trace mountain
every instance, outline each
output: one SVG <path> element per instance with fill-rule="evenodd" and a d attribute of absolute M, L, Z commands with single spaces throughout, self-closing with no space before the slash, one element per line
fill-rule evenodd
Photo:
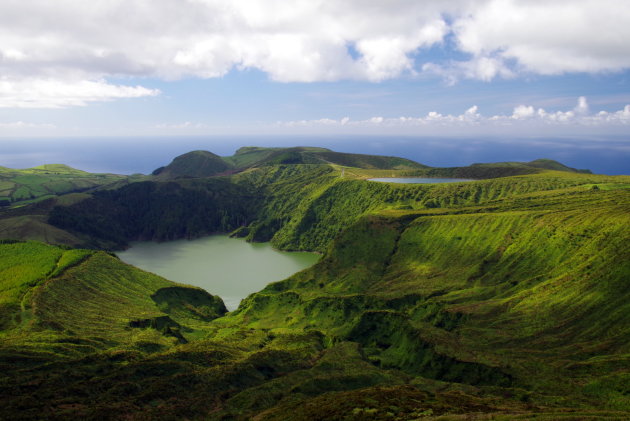
<path fill-rule="evenodd" d="M 197 150 L 181 155 L 175 158 L 170 164 L 165 167 L 161 167 L 155 170 L 152 174 L 161 178 L 168 179 L 184 177 L 208 177 L 224 173 L 232 169 L 231 165 L 225 161 L 219 156 L 207 151 Z"/>
<path fill-rule="evenodd" d="M 420 169 L 428 167 L 410 160 L 394 157 L 333 152 L 329 149 L 313 147 L 275 148 L 253 147 L 241 147 L 233 156 L 224 158 L 207 151 L 193 151 L 177 157 L 167 166 L 156 169 L 152 174 L 163 179 L 170 179 L 186 177 L 206 177 L 242 171 L 249 168 L 279 165 L 312 164 L 329 164 L 368 169 Z"/>
<path fill-rule="evenodd" d="M 599 175 L 563 170 L 548 162 L 481 164 L 456 170 L 429 168 L 399 170 L 353 167 L 314 160 L 333 152 L 298 148 L 246 148 L 235 154 L 234 173 L 219 177 L 149 177 L 85 193 L 59 196 L 0 212 L 0 238 L 5 226 L 12 237 L 21 235 L 19 221 L 34 217 L 59 242 L 72 238 L 74 247 L 3 239 L 0 243 L 0 418 L 280 420 L 461 419 L 630 419 L 630 312 L 629 301 L 630 177 Z M 123 263 L 108 252 L 138 239 L 161 240 L 193 237 L 219 231 L 254 241 L 270 241 L 277 249 L 318 251 L 323 255 L 317 264 L 248 296 L 236 311 L 227 313 L 219 298 L 197 288 L 173 283 Z M 367 181 L 373 175 L 450 174 L 465 170 L 488 179 L 440 184 L 398 184 Z M 369 159 L 362 156 L 354 164 L 368 166 Z"/>
<path fill-rule="evenodd" d="M 249 169 L 268 166 L 306 164 L 317 165 L 336 165 L 349 168 L 373 171 L 384 170 L 408 171 L 400 175 L 413 176 L 468 178 L 479 179 L 531 174 L 544 170 L 591 173 L 587 170 L 576 170 L 553 160 L 541 159 L 529 162 L 503 162 L 488 164 L 473 164 L 467 167 L 434 168 L 403 158 L 387 156 L 344 153 L 336 152 L 325 148 L 313 147 L 272 148 L 264 147 L 241 147 L 233 156 L 221 157 L 206 151 L 193 151 L 177 157 L 167 166 L 156 169 L 152 174 L 162 179 L 172 179 L 186 177 L 205 177 L 235 173 Z M 391 173 L 373 173 L 374 176 L 391 176 Z"/>

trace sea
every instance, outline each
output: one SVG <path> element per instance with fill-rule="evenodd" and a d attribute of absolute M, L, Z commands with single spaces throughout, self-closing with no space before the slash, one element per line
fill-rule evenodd
<path fill-rule="evenodd" d="M 59 163 L 90 172 L 125 174 L 148 174 L 158 167 L 166 165 L 176 156 L 194 150 L 207 150 L 222 156 L 229 156 L 242 146 L 288 147 L 293 146 L 319 146 L 342 152 L 395 156 L 407 158 L 429 166 L 440 167 L 465 166 L 470 164 L 509 161 L 529 161 L 540 158 L 553 159 L 573 168 L 588 169 L 598 174 L 618 175 L 623 174 L 630 175 L 630 136 L 609 136 L 582 138 L 538 137 L 534 138 L 466 137 L 368 136 L 294 136 L 249 135 L 245 136 L 175 136 L 153 137 L 82 137 L 60 138 L 0 138 L 0 166 L 12 168 L 27 168 L 44 164 Z"/>

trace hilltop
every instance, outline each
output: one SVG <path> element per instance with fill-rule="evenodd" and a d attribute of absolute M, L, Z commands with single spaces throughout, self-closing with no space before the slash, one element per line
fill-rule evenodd
<path fill-rule="evenodd" d="M 169 165 L 156 169 L 152 174 L 161 178 L 204 177 L 219 175 L 225 175 L 253 168 L 278 165 L 313 164 L 331 164 L 366 169 L 418 169 L 427 168 L 426 166 L 407 159 L 394 157 L 372 155 L 341 153 L 332 151 L 324 148 L 310 147 L 277 148 L 255 147 L 241 147 L 233 156 L 221 157 L 208 151 L 193 151 L 176 157 Z"/>
<path fill-rule="evenodd" d="M 85 191 L 127 179 L 127 176 L 110 174 L 95 174 L 76 169 L 63 164 L 47 164 L 25 169 L 12 169 L 0 166 L 0 207 L 27 203 L 52 197 L 58 195 Z"/>
<path fill-rule="evenodd" d="M 186 153 L 177 157 L 168 165 L 154 170 L 152 174 L 164 178 L 193 177 L 207 177 L 223 173 L 233 168 L 233 166 L 229 164 L 219 156 L 207 151 L 198 150 Z"/>
<path fill-rule="evenodd" d="M 387 156 L 345 153 L 335 152 L 326 148 L 306 147 L 279 148 L 247 147 L 243 147 L 236 151 L 235 156 L 224 158 L 234 163 L 235 167 L 243 169 L 253 167 L 287 164 L 330 164 L 367 169 L 394 169 L 398 170 L 428 168 L 426 166 L 410 160 L 402 158 Z"/>

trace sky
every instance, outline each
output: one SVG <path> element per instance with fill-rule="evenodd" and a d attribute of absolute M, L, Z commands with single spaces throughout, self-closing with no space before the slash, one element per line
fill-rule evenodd
<path fill-rule="evenodd" d="M 297 134 L 346 135 L 478 136 L 556 136 L 560 137 L 627 136 L 630 132 L 630 1 L 614 0 L 208 0 L 3 0 L 0 4 L 0 138 L 86 136 L 285 135 Z"/>

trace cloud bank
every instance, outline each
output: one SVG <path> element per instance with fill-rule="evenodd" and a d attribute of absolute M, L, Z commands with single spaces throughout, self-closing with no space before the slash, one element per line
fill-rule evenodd
<path fill-rule="evenodd" d="M 180 130 L 201 129 L 208 128 L 208 125 L 201 123 L 197 123 L 186 121 L 187 122 L 170 124 L 164 123 L 155 125 L 153 128 L 159 129 L 170 130 Z"/>
<path fill-rule="evenodd" d="M 623 109 L 614 112 L 600 111 L 596 113 L 590 113 L 586 97 L 580 97 L 575 108 L 570 110 L 549 112 L 542 108 L 536 108 L 530 105 L 519 105 L 514 108 L 511 115 L 500 115 L 484 116 L 479 112 L 479 108 L 475 104 L 460 115 L 442 114 L 436 111 L 432 111 L 423 116 L 415 117 L 404 116 L 392 118 L 377 116 L 362 120 L 354 120 L 348 117 L 337 119 L 326 118 L 313 120 L 282 121 L 276 123 L 276 127 L 289 128 L 327 128 L 332 127 L 354 129 L 398 129 L 405 128 L 415 130 L 417 134 L 427 130 L 460 129 L 479 131 L 491 131 L 495 128 L 510 127 L 518 127 L 528 130 L 540 131 L 561 127 L 571 126 L 579 128 L 590 127 L 594 128 L 611 127 L 616 128 L 630 126 L 630 105 L 626 105 Z"/>
<path fill-rule="evenodd" d="M 277 0 L 93 0 L 86 2 L 75 0 L 8 0 L 0 4 L 0 107 L 62 107 L 84 105 L 88 102 L 158 95 L 159 91 L 139 86 L 112 85 L 106 80 L 141 77 L 171 80 L 189 77 L 206 78 L 221 77 L 233 69 L 257 68 L 279 82 L 305 82 L 351 80 L 379 81 L 424 73 L 437 74 L 452 83 L 462 78 L 485 80 L 516 77 L 522 74 L 559 74 L 571 72 L 612 72 L 630 68 L 630 50 L 626 41 L 630 38 L 630 2 L 614 0 L 558 0 L 551 2 L 524 0 L 394 0 L 383 2 L 356 0 L 297 0 L 289 2 Z M 437 61 L 428 53 L 432 47 L 442 48 L 453 57 Z"/>

